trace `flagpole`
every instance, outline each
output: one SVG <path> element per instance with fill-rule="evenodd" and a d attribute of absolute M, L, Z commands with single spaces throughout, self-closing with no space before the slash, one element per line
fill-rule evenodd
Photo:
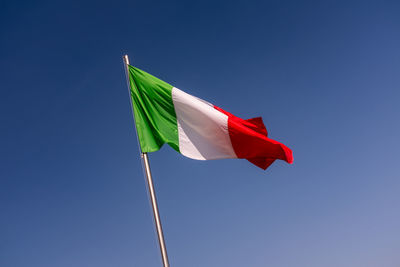
<path fill-rule="evenodd" d="M 139 149 L 144 169 L 144 173 L 146 178 L 150 200 L 152 207 L 154 220 L 157 232 L 158 237 L 158 241 L 161 253 L 163 263 L 164 267 L 169 267 L 169 263 L 168 258 L 164 237 L 161 221 L 159 213 L 157 201 L 153 183 L 150 167 L 148 156 L 146 152 L 142 152 L 139 141 L 138 142 Z M 129 64 L 129 60 L 128 55 L 123 56 L 125 68 L 127 83 L 133 118 L 135 121 L 134 115 L 131 94 L 130 90 L 129 75 L 129 70 L 128 66 Z M 135 125 L 136 135 L 137 133 L 136 123 Z"/>

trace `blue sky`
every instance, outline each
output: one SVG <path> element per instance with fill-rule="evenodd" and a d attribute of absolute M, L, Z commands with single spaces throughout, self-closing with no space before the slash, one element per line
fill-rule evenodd
<path fill-rule="evenodd" d="M 400 75 L 400 3 L 395 1 L 115 1 L 2 1 L 0 7 L 0 109 L 1 115 L 0 148 L 0 267 L 161 266 L 160 257 L 139 156 L 123 69 L 122 55 L 129 54 L 132 64 L 185 91 L 215 104 L 242 118 L 263 117 L 271 137 L 286 144 L 294 152 L 294 165 L 276 161 L 266 172 L 243 160 L 197 161 L 185 158 L 167 146 L 150 157 L 171 266 L 376 267 L 397 267 L 400 263 L 400 179 L 398 158 L 400 127 Z"/>

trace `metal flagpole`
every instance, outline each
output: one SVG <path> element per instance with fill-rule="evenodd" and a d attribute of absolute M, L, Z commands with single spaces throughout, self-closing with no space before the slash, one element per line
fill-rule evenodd
<path fill-rule="evenodd" d="M 160 216 L 159 214 L 157 201 L 153 183 L 148 157 L 147 153 L 142 153 L 139 141 L 138 142 L 139 150 L 141 155 L 143 166 L 144 164 L 144 174 L 145 174 L 153 212 L 155 224 L 157 232 L 159 245 L 162 257 L 164 267 L 169 267 L 169 263 L 168 258 L 162 227 Z M 129 59 L 127 54 L 123 58 L 124 60 L 127 83 L 133 118 L 135 120 L 134 116 L 131 96 L 129 78 L 129 69 L 128 67 L 129 63 Z M 136 123 L 135 125 L 136 134 L 137 134 Z"/>

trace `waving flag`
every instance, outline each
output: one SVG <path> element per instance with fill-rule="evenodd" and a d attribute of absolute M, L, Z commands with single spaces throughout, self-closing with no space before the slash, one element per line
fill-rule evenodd
<path fill-rule="evenodd" d="M 269 138 L 265 125 L 260 117 L 244 120 L 231 114 L 216 106 L 196 97 L 186 93 L 151 75 L 135 67 L 128 65 L 131 95 L 139 141 L 142 152 L 153 152 L 159 150 L 164 143 L 168 144 L 174 149 L 189 158 L 200 160 L 206 160 L 236 158 L 246 159 L 260 168 L 265 169 L 277 159 L 283 160 L 289 163 L 293 162 L 292 151 L 283 144 Z"/>

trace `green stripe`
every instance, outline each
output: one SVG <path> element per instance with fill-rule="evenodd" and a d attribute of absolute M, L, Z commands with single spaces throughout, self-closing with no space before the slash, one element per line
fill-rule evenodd
<path fill-rule="evenodd" d="M 168 143 L 172 148 L 179 152 L 179 144 L 177 124 L 177 120 L 172 98 L 172 86 L 161 80 L 139 69 L 129 65 L 129 73 L 130 89 L 134 113 L 136 126 L 142 152 L 153 152 L 159 150 L 164 143 Z"/>

